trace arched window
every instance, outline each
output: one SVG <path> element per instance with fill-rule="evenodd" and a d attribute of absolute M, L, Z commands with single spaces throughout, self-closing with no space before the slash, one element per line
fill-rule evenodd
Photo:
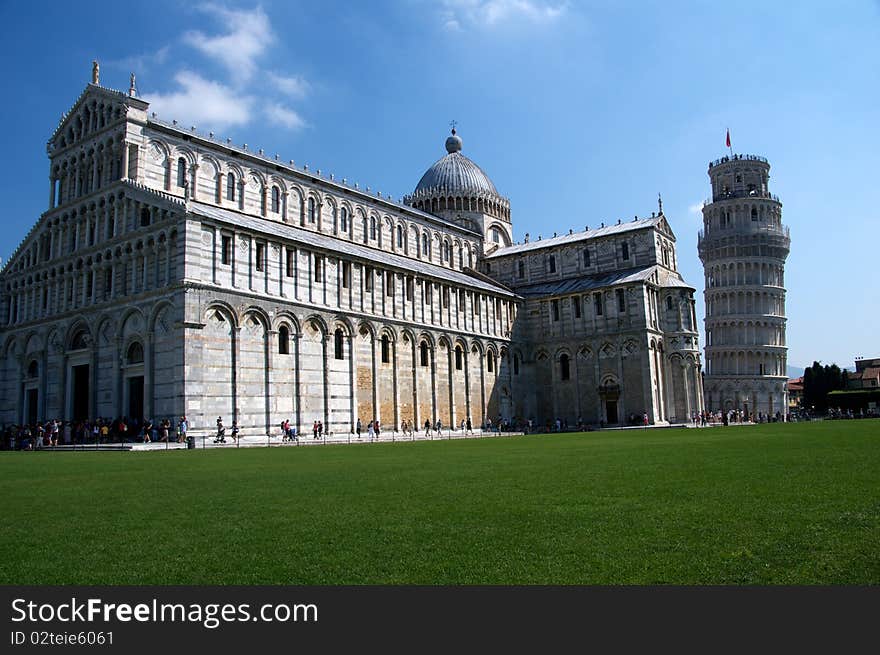
<path fill-rule="evenodd" d="M 370 240 L 376 240 L 377 236 L 377 232 L 376 223 L 375 217 L 370 216 Z"/>
<path fill-rule="evenodd" d="M 142 227 L 146 227 L 150 225 L 151 219 L 151 214 L 150 209 L 145 207 L 141 209 L 140 218 L 140 224 Z"/>
<path fill-rule="evenodd" d="M 456 346 L 455 351 L 455 366 L 456 370 L 462 370 L 463 366 L 463 352 L 460 346 Z"/>
<path fill-rule="evenodd" d="M 429 244 L 428 235 L 425 233 L 423 233 L 422 238 L 422 256 L 429 256 Z"/>
<path fill-rule="evenodd" d="M 444 241 L 443 246 L 443 261 L 447 263 L 450 261 L 450 245 L 448 241 Z"/>
<path fill-rule="evenodd" d="M 487 356 L 487 372 L 494 372 L 495 368 L 495 357 L 494 353 L 490 351 Z"/>
<path fill-rule="evenodd" d="M 279 354 L 289 354 L 289 337 L 290 335 L 288 327 L 283 324 L 279 329 L 278 338 L 278 342 L 279 348 L 278 350 Z"/>
<path fill-rule="evenodd" d="M 181 157 L 177 159 L 177 187 L 184 187 L 186 183 L 186 163 L 185 158 Z"/>
<path fill-rule="evenodd" d="M 390 343 L 389 338 L 385 333 L 381 337 L 381 363 L 390 363 Z"/>
<path fill-rule="evenodd" d="M 404 233 L 402 225 L 397 225 L 397 248 L 402 250 L 404 242 Z"/>
<path fill-rule="evenodd" d="M 347 234 L 349 229 L 348 224 L 348 212 L 346 207 L 342 207 L 340 213 L 340 231 Z"/>
<path fill-rule="evenodd" d="M 313 224 L 316 223 L 316 207 L 314 198 L 309 197 L 308 202 L 308 221 Z"/>
<path fill-rule="evenodd" d="M 551 273 L 555 273 L 556 271 L 556 260 L 554 255 L 549 255 L 548 258 L 548 264 L 549 272 Z"/>
<path fill-rule="evenodd" d="M 38 377 L 38 363 L 32 360 L 28 367 L 27 372 L 27 377 L 31 379 Z"/>
<path fill-rule="evenodd" d="M 424 367 L 429 366 L 428 345 L 426 341 L 422 341 L 420 345 L 420 365 Z"/>
<path fill-rule="evenodd" d="M 667 296 L 666 301 L 666 308 L 671 311 L 673 308 L 673 300 L 671 296 Z"/>
<path fill-rule="evenodd" d="M 133 342 L 128 348 L 126 356 L 126 361 L 128 365 L 141 364 L 144 362 L 144 352 L 143 347 L 140 342 Z"/>
<path fill-rule="evenodd" d="M 754 221 L 758 221 L 758 213 L 757 208 L 753 207 L 751 210 L 751 220 Z"/>
<path fill-rule="evenodd" d="M 524 278 L 525 274 L 525 265 L 523 261 L 519 261 L 518 264 L 518 276 L 520 279 Z"/>
<path fill-rule="evenodd" d="M 500 231 L 496 228 L 492 228 L 490 233 L 491 241 L 494 243 L 500 243 L 501 241 Z"/>
<path fill-rule="evenodd" d="M 621 247 L 621 251 L 622 259 L 625 260 L 629 260 L 629 247 L 628 243 L 622 243 Z"/>
<path fill-rule="evenodd" d="M 87 332 L 84 330 L 80 330 L 74 337 L 71 343 L 71 350 L 79 350 L 87 348 L 89 344 L 89 338 Z"/>
<path fill-rule="evenodd" d="M 236 193 L 236 179 L 234 173 L 229 173 L 227 177 L 227 181 L 226 196 L 228 201 L 235 201 Z"/>
<path fill-rule="evenodd" d="M 570 380 L 570 362 L 569 358 L 567 354 L 562 354 L 559 359 L 560 365 L 560 380 Z"/>
<path fill-rule="evenodd" d="M 519 357 L 518 355 L 514 355 L 513 366 L 513 371 L 514 375 L 519 375 L 520 362 Z"/>
<path fill-rule="evenodd" d="M 277 186 L 273 186 L 271 193 L 271 208 L 272 212 L 276 213 L 280 213 L 280 191 Z"/>
<path fill-rule="evenodd" d="M 344 359 L 344 349 L 343 332 L 341 328 L 336 328 L 334 335 L 334 355 L 335 359 L 340 360 Z"/>

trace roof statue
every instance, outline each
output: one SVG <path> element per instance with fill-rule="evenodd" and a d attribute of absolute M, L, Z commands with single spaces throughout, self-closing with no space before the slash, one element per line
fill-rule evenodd
<path fill-rule="evenodd" d="M 97 60 L 93 60 L 92 65 L 92 74 L 91 83 L 95 85 L 99 85 L 99 64 Z"/>
<path fill-rule="evenodd" d="M 130 97 L 135 97 L 137 93 L 136 85 L 135 80 L 135 75 L 132 71 L 130 74 L 130 87 L 128 93 Z"/>

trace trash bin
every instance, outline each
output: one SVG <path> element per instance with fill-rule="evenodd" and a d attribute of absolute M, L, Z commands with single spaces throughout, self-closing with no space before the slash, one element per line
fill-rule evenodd
<path fill-rule="evenodd" d="M 195 449 L 195 437 L 193 436 L 187 436 L 186 440 L 187 448 L 188 449 Z"/>

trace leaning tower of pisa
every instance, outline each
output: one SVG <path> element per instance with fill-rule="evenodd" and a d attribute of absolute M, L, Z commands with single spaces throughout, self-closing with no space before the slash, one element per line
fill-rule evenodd
<path fill-rule="evenodd" d="M 704 387 L 706 408 L 712 411 L 739 409 L 746 416 L 784 416 L 787 409 L 786 336 L 784 267 L 790 244 L 789 228 L 782 224 L 782 203 L 768 189 L 770 163 L 763 157 L 752 155 L 730 155 L 710 163 L 708 172 L 713 193 L 703 206 L 704 226 L 698 237 L 698 249 L 705 276 L 705 373 Z"/>

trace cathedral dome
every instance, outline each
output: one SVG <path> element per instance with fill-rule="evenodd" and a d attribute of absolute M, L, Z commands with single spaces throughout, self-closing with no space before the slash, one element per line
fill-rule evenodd
<path fill-rule="evenodd" d="M 461 154 L 462 141 L 453 128 L 452 135 L 447 138 L 445 145 L 448 154 L 437 161 L 425 172 L 415 188 L 414 195 L 418 195 L 422 192 L 440 189 L 452 196 L 488 194 L 498 195 L 496 188 L 484 171 L 469 158 Z"/>
<path fill-rule="evenodd" d="M 412 194 L 404 197 L 404 202 L 416 208 L 472 225 L 470 219 L 462 218 L 462 213 L 482 214 L 500 219 L 506 222 L 510 222 L 510 204 L 508 198 L 501 197 L 492 181 L 478 165 L 461 153 L 462 141 L 453 127 L 452 133 L 444 142 L 448 154 L 437 161 L 423 174 Z"/>

